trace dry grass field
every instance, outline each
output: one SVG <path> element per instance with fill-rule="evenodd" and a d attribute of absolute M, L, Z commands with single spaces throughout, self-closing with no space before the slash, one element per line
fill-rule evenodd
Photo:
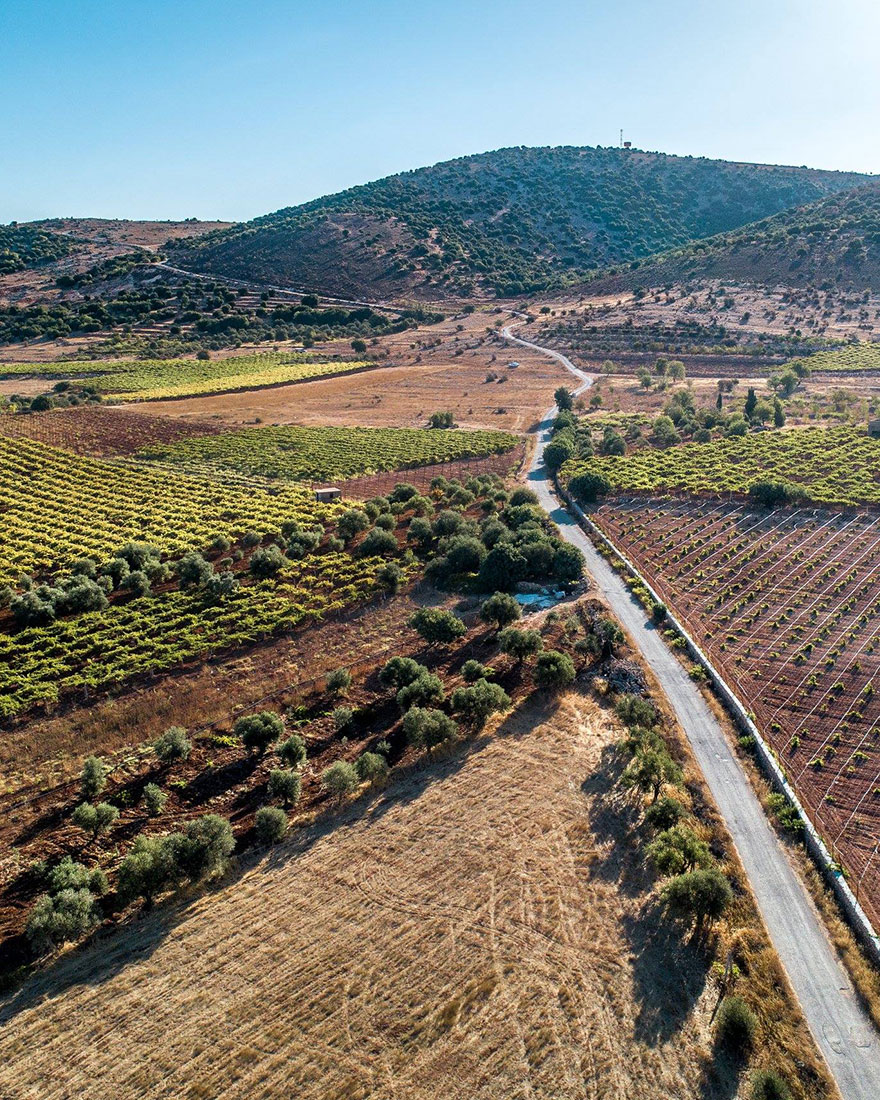
<path fill-rule="evenodd" d="M 667 932 L 652 906 L 651 877 L 629 831 L 635 805 L 614 786 L 616 734 L 605 713 L 590 699 L 572 693 L 555 707 L 530 703 L 464 752 L 411 771 L 384 794 L 306 829 L 259 861 L 244 860 L 237 876 L 207 895 L 157 910 L 94 945 L 69 955 L 9 998 L 0 1018 L 0 1095 L 9 1100 L 261 1097 L 426 1099 L 544 1097 L 731 1100 L 738 1093 L 736 1076 L 712 1055 L 709 1019 L 718 995 L 703 951 Z M 770 962 L 761 1025 L 774 1057 L 786 1064 L 792 1051 L 805 1058 L 811 1096 L 834 1096 L 809 1064 L 815 1057 Z M 769 958 L 753 928 L 751 990 L 767 980 Z M 737 921 L 750 909 L 738 902 Z"/>

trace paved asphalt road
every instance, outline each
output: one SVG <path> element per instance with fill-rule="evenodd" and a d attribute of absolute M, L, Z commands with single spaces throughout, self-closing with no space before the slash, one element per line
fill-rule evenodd
<path fill-rule="evenodd" d="M 707 703 L 618 575 L 599 554 L 581 527 L 555 497 L 543 460 L 543 449 L 551 434 L 554 407 L 536 429 L 537 447 L 528 479 L 544 507 L 558 525 L 564 538 L 584 551 L 587 567 L 599 588 L 656 675 L 676 713 L 734 841 L 770 935 L 815 1038 L 835 1078 L 844 1100 L 880 1100 L 880 1042 L 867 1014 L 862 1010 L 846 971 L 839 960 L 810 897 L 792 867 L 755 794 Z M 508 327 L 502 330 L 506 339 L 554 357 L 583 383 L 577 392 L 590 387 L 591 377 L 573 366 L 564 355 L 514 337 Z"/>

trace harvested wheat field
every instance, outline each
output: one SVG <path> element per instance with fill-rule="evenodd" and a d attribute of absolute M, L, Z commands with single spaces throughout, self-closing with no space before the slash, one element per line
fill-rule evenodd
<path fill-rule="evenodd" d="M 703 953 L 664 934 L 648 904 L 651 879 L 625 829 L 633 804 L 610 787 L 613 730 L 600 709 L 586 698 L 570 694 L 553 711 L 530 704 L 461 755 L 417 769 L 371 802 L 365 799 L 324 825 L 313 825 L 257 863 L 248 862 L 237 878 L 197 900 L 160 909 L 29 981 L 5 1006 L 0 1037 L 0 1096 L 16 1100 L 77 1098 L 394 1097 L 400 1100 L 446 1097 L 577 1097 L 658 1100 L 735 1096 L 737 1082 L 711 1073 L 709 1018 L 716 996 Z"/>

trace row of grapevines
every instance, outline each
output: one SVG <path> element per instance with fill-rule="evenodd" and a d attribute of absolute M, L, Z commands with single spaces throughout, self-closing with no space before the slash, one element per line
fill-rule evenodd
<path fill-rule="evenodd" d="M 0 718 L 8 718 L 38 704 L 54 702 L 77 691 L 110 689 L 138 674 L 167 670 L 190 658 L 249 643 L 331 613 L 366 598 L 382 589 L 375 574 L 386 562 L 381 558 L 354 559 L 344 552 L 328 552 L 286 565 L 278 577 L 243 587 L 215 603 L 206 603 L 201 594 L 178 590 L 121 603 L 51 624 L 0 636 Z"/>
<path fill-rule="evenodd" d="M 77 557 L 92 556 L 102 560 L 128 540 L 148 540 L 162 552 L 176 556 L 190 549 L 206 547 L 218 534 L 235 539 L 246 531 L 277 532 L 285 520 L 296 520 L 307 526 L 326 522 L 341 510 L 341 505 L 317 505 L 305 488 L 289 485 L 266 487 L 236 484 L 235 476 L 200 478 L 172 470 L 122 464 L 73 454 L 27 439 L 10 439 L 0 436 L 0 584 L 11 582 L 22 573 L 51 573 L 64 568 Z"/>
<path fill-rule="evenodd" d="M 624 456 L 602 456 L 585 462 L 573 459 L 562 466 L 563 481 L 586 471 L 601 472 L 616 491 L 684 491 L 717 493 L 746 492 L 754 482 L 769 477 L 805 486 L 815 501 L 844 504 L 880 503 L 880 440 L 869 437 L 865 431 L 850 427 L 794 429 L 790 431 L 759 433 L 707 443 L 690 443 L 665 449 L 640 449 Z"/>
<path fill-rule="evenodd" d="M 140 456 L 191 467 L 206 464 L 228 468 L 242 473 L 272 478 L 329 480 L 350 478 L 357 475 L 498 453 L 509 450 L 517 444 L 517 438 L 509 433 L 488 430 L 472 431 L 443 431 L 423 429 L 354 427 L 350 428 L 278 426 L 246 429 L 214 436 L 203 436 L 145 448 Z"/>

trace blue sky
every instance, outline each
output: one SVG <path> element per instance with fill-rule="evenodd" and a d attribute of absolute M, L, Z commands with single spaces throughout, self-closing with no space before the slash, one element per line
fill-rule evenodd
<path fill-rule="evenodd" d="M 147 218 L 244 219 L 401 170 L 507 145 L 616 145 L 620 127 L 638 147 L 675 153 L 880 172 L 880 6 L 873 0 L 747 0 L 721 5 L 706 0 L 483 2 L 456 0 L 337 0 L 328 4 L 275 0 L 0 0 L 0 103 L 0 222 L 66 215 Z"/>

